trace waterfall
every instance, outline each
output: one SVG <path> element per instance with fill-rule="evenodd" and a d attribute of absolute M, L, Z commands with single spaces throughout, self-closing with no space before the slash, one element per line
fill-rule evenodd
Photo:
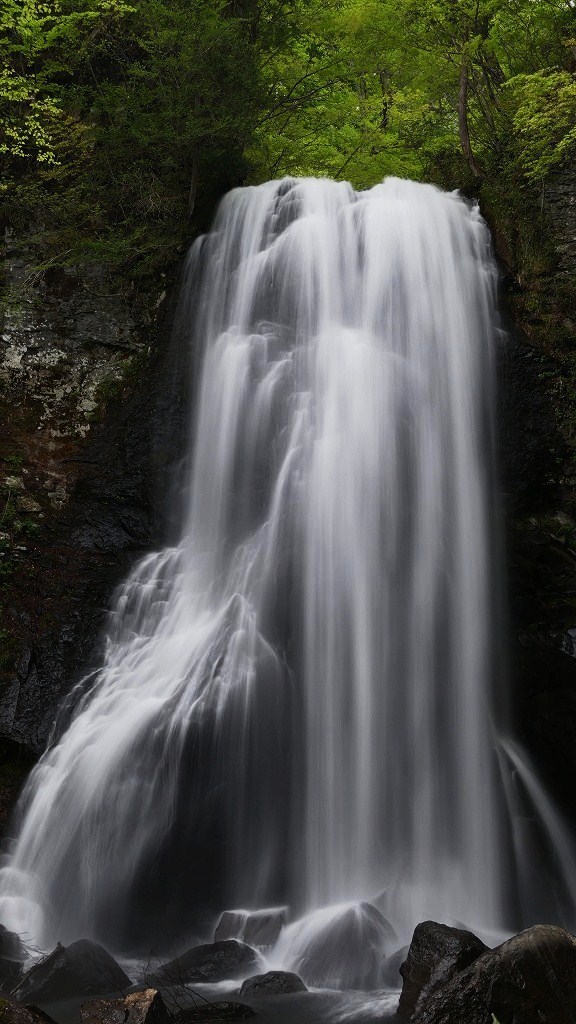
<path fill-rule="evenodd" d="M 520 900 L 515 881 L 513 830 L 499 770 L 492 710 L 497 678 L 498 573 L 494 551 L 493 410 L 495 335 L 495 274 L 486 227 L 475 207 L 434 187 L 391 178 L 363 194 L 330 180 L 286 180 L 233 191 L 222 203 L 212 233 L 197 242 L 190 258 L 195 294 L 189 325 L 199 372 L 181 539 L 177 545 L 145 557 L 120 589 L 110 619 L 103 665 L 79 691 L 71 721 L 34 770 L 23 798 L 19 834 L 0 876 L 0 920 L 44 946 L 88 935 L 117 948 L 165 946 L 209 926 L 225 908 L 289 905 L 293 918 L 354 900 L 378 902 L 403 942 L 423 918 L 452 919 L 484 931 L 506 929 Z"/>

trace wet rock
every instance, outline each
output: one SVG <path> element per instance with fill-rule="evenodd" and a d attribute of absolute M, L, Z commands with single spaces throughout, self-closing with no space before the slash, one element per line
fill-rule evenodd
<path fill-rule="evenodd" d="M 28 971 L 13 993 L 14 997 L 23 1002 L 33 1002 L 42 1005 L 82 996 L 99 995 L 124 991 L 131 986 L 131 981 L 111 955 L 101 946 L 89 940 L 79 940 L 66 947 L 59 944 L 54 951 Z"/>
<path fill-rule="evenodd" d="M 259 954 L 249 946 L 236 940 L 225 940 L 194 947 L 175 959 L 159 967 L 150 977 L 150 983 L 163 987 L 189 983 L 214 982 L 237 978 L 255 971 L 262 966 Z"/>
<path fill-rule="evenodd" d="M 494 949 L 486 951 L 469 966 L 441 987 L 437 988 L 420 1004 L 414 1020 L 422 1024 L 491 1024 L 493 1014 L 501 1024 L 573 1024 L 576 1019 L 576 939 L 561 928 L 540 925 L 528 929 Z"/>
<path fill-rule="evenodd" d="M 400 968 L 407 958 L 409 946 L 403 946 L 385 959 L 382 970 L 382 984 L 392 989 L 399 989 L 402 985 L 402 978 L 400 972 Z"/>
<path fill-rule="evenodd" d="M 398 1011 L 399 1016 L 406 1020 L 416 1020 L 420 1023 L 420 1010 L 431 993 L 444 986 L 488 949 L 473 933 L 434 922 L 428 921 L 420 924 L 415 929 L 406 960 L 400 967 L 400 972 L 403 982 Z"/>
<path fill-rule="evenodd" d="M 249 1019 L 257 1015 L 251 1007 L 235 1002 L 224 1001 L 200 1006 L 183 1010 L 175 1016 L 176 1024 L 195 1024 L 195 1022 L 213 1022 L 225 1020 L 240 1020 Z"/>
<path fill-rule="evenodd" d="M 153 989 L 147 989 L 140 992 L 132 993 L 121 999 L 107 1000 L 103 999 L 82 1004 L 80 1013 L 81 1017 L 81 1024 L 168 1024 L 172 1019 L 159 993 Z"/>
<path fill-rule="evenodd" d="M 8 993 L 12 991 L 19 982 L 23 973 L 23 964 L 28 956 L 26 950 L 17 934 L 0 925 L 0 991 Z"/>
<path fill-rule="evenodd" d="M 221 917 L 214 936 L 215 941 L 234 938 L 256 947 L 269 947 L 275 943 L 283 926 L 286 922 L 288 913 L 288 907 L 280 907 L 253 911 L 237 910 L 224 912 Z"/>
<path fill-rule="evenodd" d="M 265 974 L 257 975 L 247 979 L 242 985 L 240 991 L 240 997 L 251 997 L 264 996 L 272 994 L 283 994 L 308 991 L 307 987 L 299 976 L 293 972 L 270 971 Z"/>
<path fill-rule="evenodd" d="M 285 963 L 309 985 L 330 988 L 371 990 L 382 985 L 382 965 L 388 950 L 396 945 L 398 940 L 393 928 L 376 907 L 366 901 L 322 909 L 286 928 Z"/>

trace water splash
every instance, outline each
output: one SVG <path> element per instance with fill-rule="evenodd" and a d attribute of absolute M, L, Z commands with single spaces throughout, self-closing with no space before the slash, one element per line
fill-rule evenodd
<path fill-rule="evenodd" d="M 344 183 L 289 179 L 233 192 L 223 202 L 213 230 L 193 252 L 195 300 L 193 335 L 204 360 L 197 396 L 189 496 L 179 545 L 144 558 L 120 591 L 110 622 L 105 658 L 65 732 L 43 758 L 27 785 L 18 840 L 1 878 L 0 919 L 45 945 L 91 935 L 116 947 L 169 945 L 230 906 L 290 905 L 295 915 L 385 892 L 386 911 L 404 942 L 419 919 L 452 917 L 483 930 L 505 927 L 507 890 L 514 887 L 513 847 L 493 747 L 489 711 L 494 683 L 492 453 L 495 272 L 486 228 L 475 208 L 430 186 L 390 179 L 360 195 Z"/>

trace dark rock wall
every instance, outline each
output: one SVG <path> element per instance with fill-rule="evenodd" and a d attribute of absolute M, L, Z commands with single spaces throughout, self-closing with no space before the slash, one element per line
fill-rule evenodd
<path fill-rule="evenodd" d="M 501 363 L 499 432 L 509 594 L 508 665 L 512 686 L 512 724 L 538 766 L 540 773 L 565 812 L 576 825 L 576 162 L 555 173 L 545 185 L 540 211 L 543 244 L 549 253 L 533 276 L 522 280 L 509 265 L 508 254 L 500 253 L 504 266 L 503 299 L 505 326 L 509 332 Z"/>
<path fill-rule="evenodd" d="M 113 591 L 140 554 L 159 542 L 169 516 L 166 501 L 174 496 L 167 486 L 182 456 L 188 374 L 182 366 L 186 348 L 171 338 L 176 288 L 161 288 L 147 296 L 113 290 L 104 270 L 97 268 L 81 277 L 71 270 L 51 269 L 35 273 L 25 246 L 9 238 L 6 245 L 5 314 L 0 344 L 0 646 L 0 733 L 9 759 L 18 744 L 35 755 L 44 748 L 60 701 L 95 658 Z"/>
<path fill-rule="evenodd" d="M 576 273 L 576 156 L 568 161 L 550 177 L 543 190 L 543 205 L 550 227 L 558 257 L 558 272 L 572 279 Z"/>

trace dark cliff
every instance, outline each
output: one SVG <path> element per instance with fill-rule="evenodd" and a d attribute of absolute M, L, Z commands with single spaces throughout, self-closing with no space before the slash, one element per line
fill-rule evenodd
<path fill-rule="evenodd" d="M 45 746 L 61 700 L 94 661 L 114 589 L 140 554 L 160 542 L 169 520 L 169 469 L 181 456 L 181 439 L 186 432 L 185 413 L 186 374 L 181 372 L 186 345 L 173 336 L 175 283 L 160 282 L 153 294 L 145 295 L 114 285 L 102 268 L 82 273 L 55 267 L 36 271 L 25 244 L 8 237 L 4 283 L 5 311 L 0 345 L 0 578 L 1 582 L 0 739 L 0 797 L 4 786 L 6 805 L 15 786 L 28 764 Z"/>
<path fill-rule="evenodd" d="M 500 446 L 509 594 L 508 653 L 514 726 L 539 767 L 539 771 L 571 820 L 576 821 L 576 548 L 576 166 L 572 160 L 548 179 L 534 214 L 540 245 L 523 261 L 513 249 L 500 223 L 493 225 L 496 244 L 504 269 L 503 306 L 509 334 L 501 369 Z"/>

